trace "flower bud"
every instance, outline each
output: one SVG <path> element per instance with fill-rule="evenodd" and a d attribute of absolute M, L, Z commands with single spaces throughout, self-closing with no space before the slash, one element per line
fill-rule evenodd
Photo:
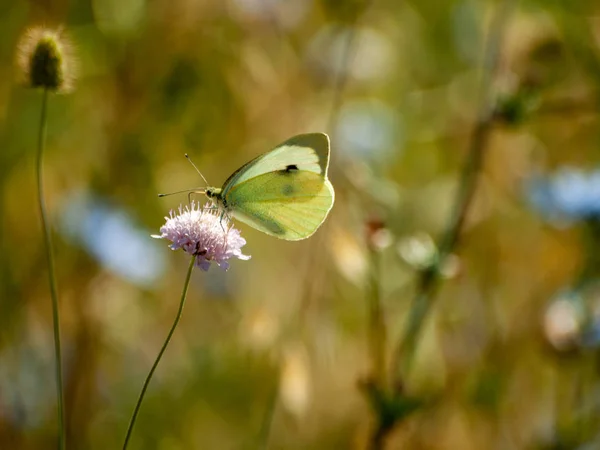
<path fill-rule="evenodd" d="M 19 42 L 17 60 L 23 82 L 28 87 L 45 89 L 55 92 L 67 92 L 72 90 L 74 64 L 71 52 L 71 46 L 61 31 L 53 31 L 45 28 L 35 27 L 26 32 Z"/>
<path fill-rule="evenodd" d="M 373 251 L 381 251 L 390 246 L 393 240 L 393 234 L 385 226 L 384 222 L 380 219 L 374 218 L 366 222 L 366 239 L 369 249 Z"/>

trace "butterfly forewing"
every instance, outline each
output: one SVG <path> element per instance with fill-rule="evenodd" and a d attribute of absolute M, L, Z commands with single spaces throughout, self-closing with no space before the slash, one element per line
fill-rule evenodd
<path fill-rule="evenodd" d="M 219 203 L 234 217 L 263 232 L 282 239 L 297 240 L 307 238 L 315 232 L 327 216 L 334 202 L 334 190 L 327 178 L 327 172 L 329 161 L 329 137 L 322 133 L 313 133 L 295 136 L 268 152 L 247 163 L 231 175 L 215 197 Z"/>
<path fill-rule="evenodd" d="M 231 188 L 236 185 L 266 173 L 292 170 L 307 171 L 319 174 L 326 179 L 329 159 L 329 137 L 322 133 L 311 133 L 296 136 L 286 141 L 270 151 L 245 164 L 227 179 L 223 186 L 223 195 L 226 196 Z"/>

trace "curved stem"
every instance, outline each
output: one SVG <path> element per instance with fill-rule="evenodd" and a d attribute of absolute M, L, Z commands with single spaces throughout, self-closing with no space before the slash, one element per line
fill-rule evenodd
<path fill-rule="evenodd" d="M 133 413 L 129 424 L 125 440 L 123 446 L 123 450 L 127 448 L 143 400 L 147 389 L 154 373 L 168 345 L 182 315 L 183 310 L 193 267 L 197 256 L 193 256 L 190 261 L 181 297 L 178 311 L 174 321 L 161 349 L 146 378 L 141 391 Z"/>
<path fill-rule="evenodd" d="M 45 246 L 52 306 L 53 322 L 53 329 L 55 352 L 55 373 L 57 394 L 58 400 L 57 405 L 57 409 L 59 428 L 59 449 L 65 449 L 64 406 L 62 362 L 60 331 L 60 321 L 57 289 L 51 231 L 49 225 L 44 197 L 43 180 L 43 155 L 45 147 L 47 120 L 48 89 L 44 89 L 43 93 L 42 102 L 39 134 L 38 137 L 38 149 L 36 163 L 36 173 L 37 179 L 39 207 L 43 231 Z"/>

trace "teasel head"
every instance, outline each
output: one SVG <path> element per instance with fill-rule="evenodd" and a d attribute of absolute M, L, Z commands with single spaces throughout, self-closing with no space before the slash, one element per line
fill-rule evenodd
<path fill-rule="evenodd" d="M 31 88 L 40 88 L 59 93 L 67 93 L 73 91 L 75 75 L 75 62 L 73 56 L 72 45 L 62 29 L 53 30 L 45 27 L 33 27 L 24 33 L 18 44 L 17 63 L 21 80 L 24 85 Z"/>

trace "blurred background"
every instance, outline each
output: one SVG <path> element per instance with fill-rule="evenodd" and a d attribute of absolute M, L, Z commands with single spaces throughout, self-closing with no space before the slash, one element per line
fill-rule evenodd
<path fill-rule="evenodd" d="M 378 415 L 359 386 L 370 377 L 369 305 L 379 300 L 387 332 L 385 369 L 394 374 L 391 355 L 402 334 L 421 273 L 432 266 L 438 240 L 451 223 L 452 207 L 477 121 L 487 124 L 477 188 L 456 247 L 440 268 L 441 284 L 419 340 L 412 370 L 402 376 L 402 392 L 420 401 L 385 433 L 385 449 L 600 449 L 600 278 L 600 3 L 585 1 L 555 2 L 524 0 L 515 5 L 479 0 L 82 0 L 0 1 L 0 449 L 56 449 L 56 413 L 51 306 L 35 182 L 35 152 L 42 93 L 19 85 L 15 60 L 19 38 L 32 26 L 62 27 L 76 58 L 77 74 L 73 93 L 50 96 L 44 185 L 54 234 L 64 359 L 68 449 L 120 449 L 140 388 L 175 316 L 189 258 L 154 238 L 170 210 L 188 202 L 185 195 L 158 198 L 156 194 L 204 185 L 183 155 L 187 153 L 215 187 L 245 162 L 297 133 L 327 131 L 332 141 L 331 177 L 337 201 L 326 224 L 308 241 L 282 242 L 239 223 L 251 261 L 233 261 L 230 270 L 194 271 L 183 318 L 149 388 L 129 449 L 296 449 L 377 448 L 372 437 Z M 494 26 L 502 37 L 490 83 L 479 89 L 486 53 L 486 40 Z M 488 98 L 492 117 L 478 117 L 482 99 Z"/>

